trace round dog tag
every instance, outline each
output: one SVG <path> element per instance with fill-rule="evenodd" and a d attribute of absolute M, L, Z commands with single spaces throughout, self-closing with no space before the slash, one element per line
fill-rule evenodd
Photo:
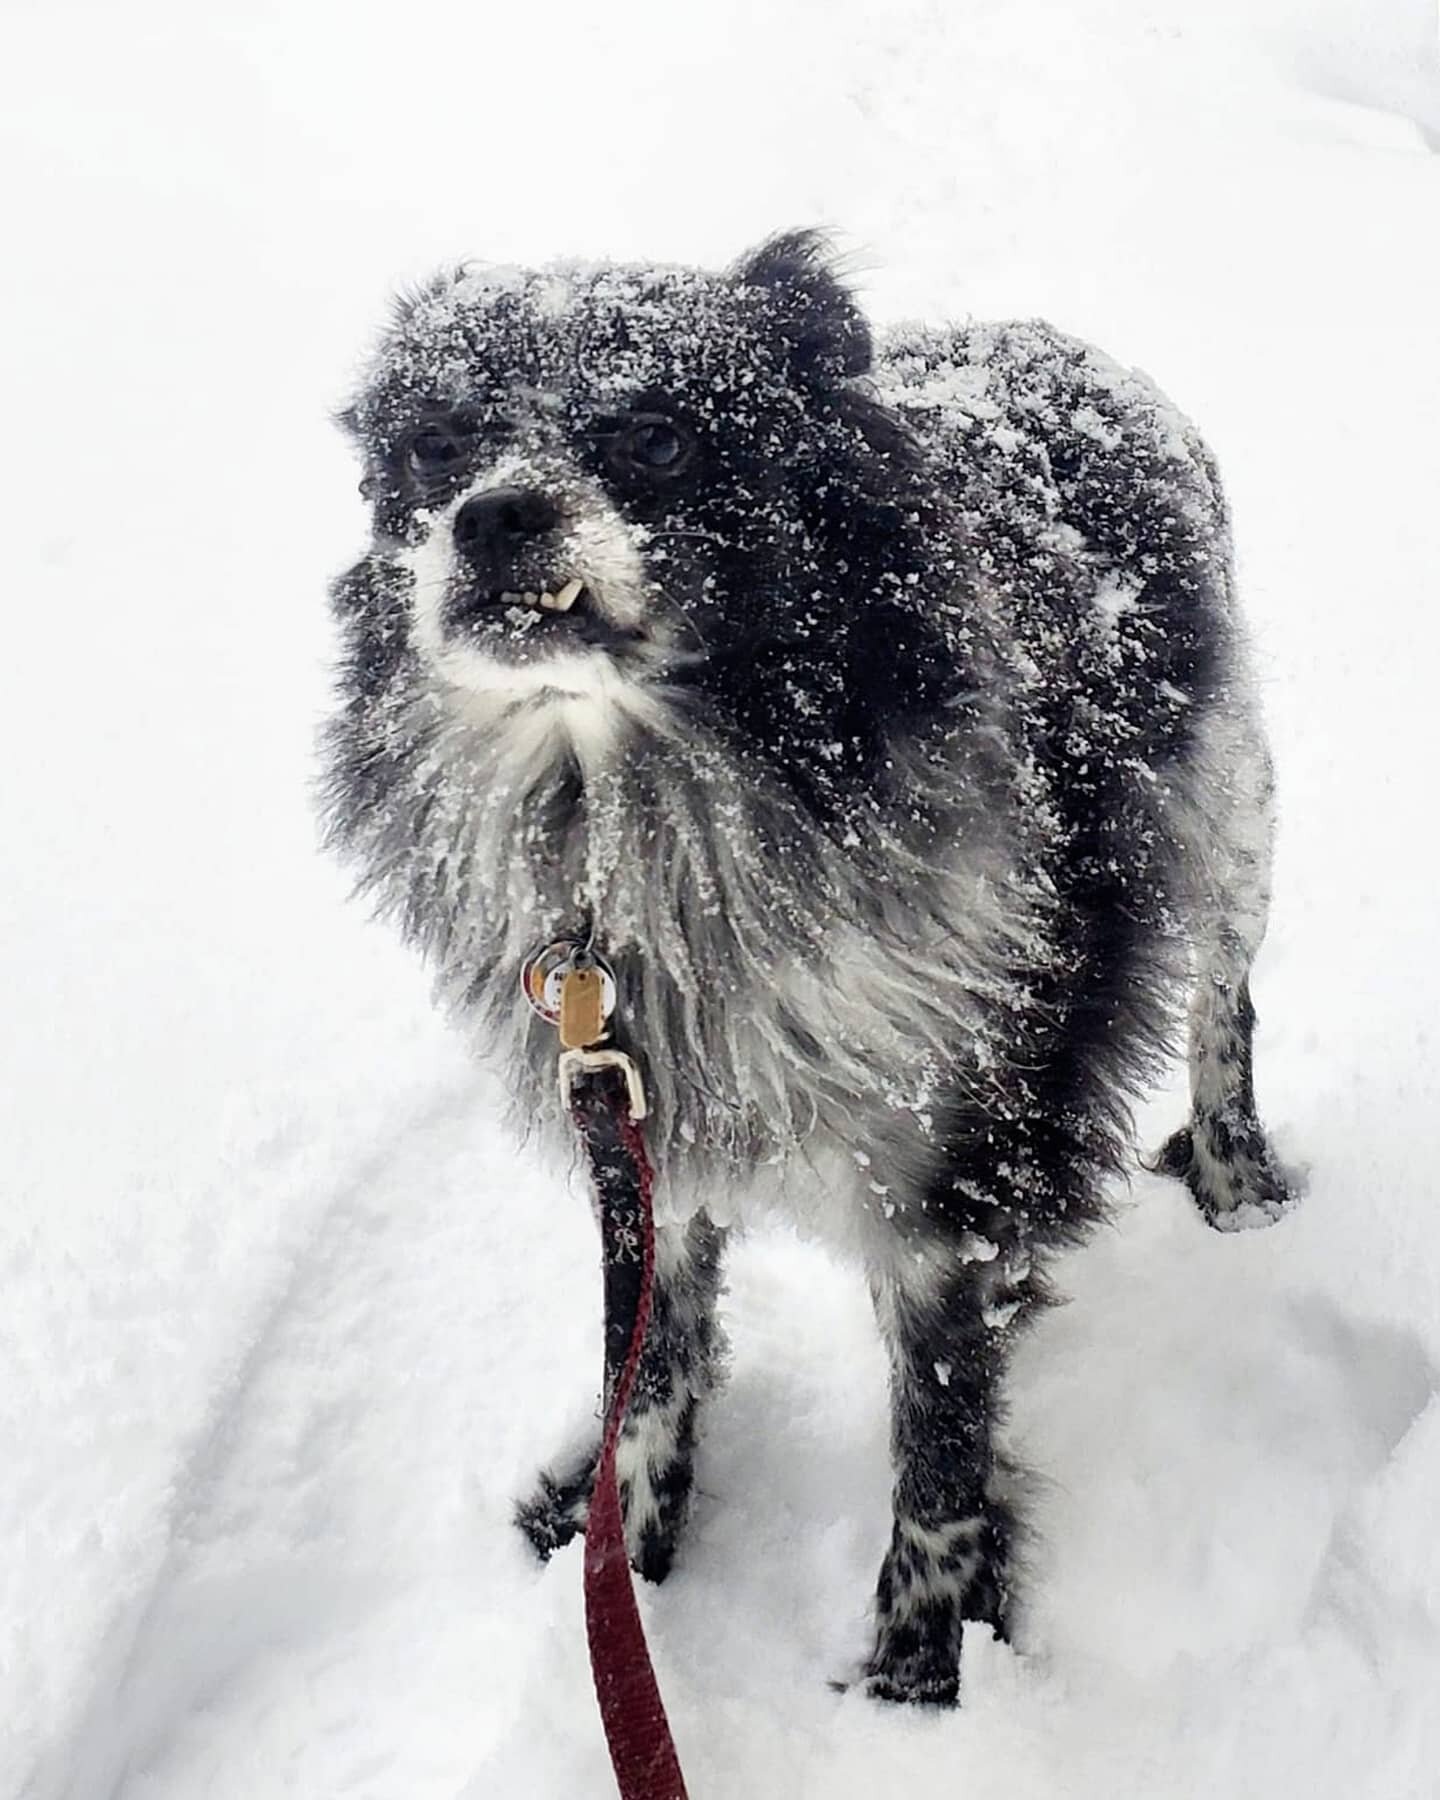
<path fill-rule="evenodd" d="M 550 1024 L 558 1026 L 561 1022 L 566 977 L 573 974 L 598 973 L 599 994 L 589 999 L 590 1018 L 594 1019 L 594 1003 L 597 998 L 600 1025 L 613 1015 L 618 997 L 614 973 L 603 959 L 575 940 L 556 940 L 528 958 L 522 970 L 522 989 L 531 1007 Z M 583 992 L 592 985 L 587 981 L 576 992 Z"/>

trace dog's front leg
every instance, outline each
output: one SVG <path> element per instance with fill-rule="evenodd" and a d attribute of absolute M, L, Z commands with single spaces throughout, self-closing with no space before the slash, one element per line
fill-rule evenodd
<path fill-rule="evenodd" d="M 693 1484 L 693 1461 L 700 1406 L 719 1380 L 724 1342 L 716 1314 L 725 1234 L 702 1212 L 684 1226 L 660 1227 L 656 1235 L 656 1274 L 650 1327 L 617 1452 L 617 1468 L 631 1562 L 642 1576 L 659 1583 L 669 1573 L 687 1515 Z M 517 1507 L 516 1522 L 543 1559 L 585 1530 L 598 1444 L 562 1470 L 544 1470 L 534 1495 Z"/>
<path fill-rule="evenodd" d="M 963 1264 L 943 1277 L 924 1265 L 896 1266 L 874 1282 L 877 1311 L 890 1351 L 894 1480 L 892 1540 L 880 1573 L 876 1597 L 877 1641 L 866 1671 L 868 1692 L 883 1699 L 947 1705 L 957 1700 L 963 1620 L 982 1620 L 1004 1637 L 1011 1516 L 1003 1499 L 991 1437 L 1007 1332 L 1004 1305 L 996 1303 L 996 1274 L 990 1265 Z"/>

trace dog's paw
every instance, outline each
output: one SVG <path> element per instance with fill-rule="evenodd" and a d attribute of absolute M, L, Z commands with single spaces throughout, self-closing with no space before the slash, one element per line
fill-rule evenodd
<path fill-rule="evenodd" d="M 678 1539 L 674 1534 L 666 1533 L 652 1527 L 639 1533 L 638 1543 L 632 1541 L 630 1559 L 633 1570 L 645 1580 L 655 1585 L 663 1583 L 673 1568 L 678 1546 Z"/>
<path fill-rule="evenodd" d="M 628 1470 L 619 1482 L 631 1565 L 642 1578 L 657 1585 L 669 1576 L 689 1521 L 694 1476 L 692 1459 L 687 1449 L 659 1466 L 646 1454 L 643 1441 L 635 1446 L 626 1445 Z"/>
<path fill-rule="evenodd" d="M 1226 1232 L 1263 1228 L 1276 1222 L 1297 1203 L 1298 1190 L 1281 1170 L 1259 1125 L 1232 1131 L 1211 1120 L 1198 1141 L 1194 1127 L 1186 1126 L 1171 1136 L 1148 1166 L 1155 1172 L 1183 1180 L 1203 1218 L 1213 1229 Z"/>
<path fill-rule="evenodd" d="M 917 1682 L 910 1681 L 905 1674 L 889 1670 L 877 1670 L 872 1662 L 857 1669 L 853 1676 L 830 1678 L 826 1685 L 836 1695 L 846 1695 L 858 1687 L 870 1698 L 888 1703 L 953 1708 L 959 1705 L 959 1675 L 926 1677 Z"/>
<path fill-rule="evenodd" d="M 895 1703 L 951 1708 L 958 1703 L 962 1627 L 953 1601 L 932 1601 L 891 1615 L 879 1624 L 874 1651 L 863 1669 L 863 1688 L 870 1698 Z"/>
<path fill-rule="evenodd" d="M 989 1566 L 978 1571 L 967 1592 L 961 1608 L 962 1621 L 966 1624 L 982 1624 L 988 1626 L 997 1642 L 1008 1644 L 1011 1640 L 1010 1623 L 1010 1599 L 1007 1585 L 1002 1573 Z"/>
<path fill-rule="evenodd" d="M 592 1457 L 568 1476 L 558 1476 L 547 1470 L 542 1472 L 533 1495 L 515 1505 L 514 1522 L 527 1539 L 542 1562 L 583 1533 L 587 1519 L 595 1464 Z"/>
<path fill-rule="evenodd" d="M 543 1563 L 585 1531 L 594 1477 L 593 1456 L 565 1476 L 542 1470 L 533 1494 L 515 1505 L 513 1520 Z M 675 1560 L 690 1486 L 687 1467 L 683 1481 L 675 1480 L 658 1498 L 647 1481 L 643 1505 L 637 1504 L 630 1481 L 622 1481 L 619 1488 L 632 1569 L 645 1580 L 658 1586 L 670 1574 Z"/>
<path fill-rule="evenodd" d="M 903 1662 L 891 1667 L 868 1667 L 864 1677 L 864 1690 L 869 1698 L 890 1703 L 954 1709 L 959 1703 L 959 1672 L 909 1665 Z"/>

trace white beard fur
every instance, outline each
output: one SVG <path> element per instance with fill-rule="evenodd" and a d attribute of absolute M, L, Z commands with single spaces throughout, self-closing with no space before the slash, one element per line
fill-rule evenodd
<path fill-rule="evenodd" d="M 937 1099 L 958 1081 L 981 1098 L 1000 1071 L 985 1020 L 1044 907 L 1018 887 L 1008 846 L 979 802 L 956 807 L 941 860 L 872 815 L 840 845 L 660 687 L 630 678 L 599 649 L 516 667 L 495 662 L 476 686 L 443 661 L 386 725 L 384 750 L 402 765 L 405 802 L 374 810 L 354 824 L 370 889 L 425 948 L 440 999 L 511 1082 L 518 1122 L 568 1146 L 571 1130 L 558 1102 L 556 1034 L 523 1003 L 518 972 L 530 952 L 595 920 L 598 947 L 618 965 L 628 1035 L 642 1053 L 656 1124 L 652 1134 L 661 1222 L 682 1220 L 703 1206 L 722 1224 L 769 1208 L 873 1264 L 907 1252 L 904 1216 L 934 1160 Z M 561 822 L 564 789 L 583 772 L 584 802 Z M 418 625 L 412 642 L 425 664 L 425 630 Z"/>

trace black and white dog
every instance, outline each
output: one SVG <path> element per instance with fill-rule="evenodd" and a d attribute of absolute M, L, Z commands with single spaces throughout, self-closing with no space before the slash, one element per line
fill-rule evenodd
<path fill-rule="evenodd" d="M 1267 908 L 1271 783 L 1237 616 L 1226 511 L 1213 462 L 1192 427 L 1148 381 L 1040 322 L 870 332 L 813 234 L 770 241 L 729 273 L 619 265 L 460 269 L 401 303 L 346 421 L 365 458 L 374 547 L 333 591 L 345 644 L 339 702 L 325 738 L 329 831 L 377 900 L 427 956 L 446 1003 L 505 1064 L 523 1118 L 568 1132 L 556 1095 L 554 1034 L 519 997 L 521 962 L 549 938 L 593 935 L 616 968 L 631 1039 L 644 1059 L 663 1200 L 657 1309 L 620 1462 L 633 1561 L 654 1580 L 668 1572 L 688 1505 L 698 1414 L 718 1379 L 716 1305 L 725 1225 L 757 1208 L 773 1208 L 863 1258 L 893 1365 L 894 1527 L 879 1579 L 871 1692 L 908 1701 L 956 1697 L 963 1619 L 1006 1631 L 1016 1484 L 991 1443 L 1008 1349 L 1045 1296 L 1046 1259 L 1101 1218 L 1103 1186 L 1125 1162 L 1128 1106 L 1162 1059 L 1188 971 L 1192 1118 L 1160 1155 L 1216 1227 L 1274 1217 L 1288 1196 L 1254 1109 L 1248 978 Z M 548 1474 L 519 1520 L 543 1554 L 584 1529 L 589 1464 Z"/>

